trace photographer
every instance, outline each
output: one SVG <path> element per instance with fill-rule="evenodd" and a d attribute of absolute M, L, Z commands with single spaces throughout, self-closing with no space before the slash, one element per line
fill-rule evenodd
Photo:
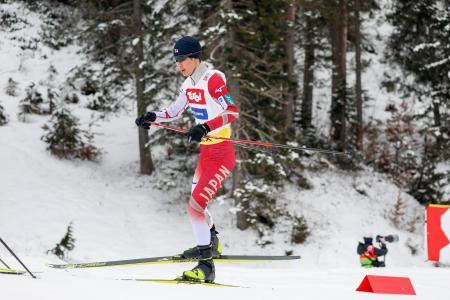
<path fill-rule="evenodd" d="M 379 245 L 378 247 L 373 245 L 373 239 L 370 237 L 364 237 L 364 243 L 359 242 L 357 249 L 357 252 L 360 256 L 360 260 L 361 266 L 365 268 L 378 267 L 385 267 L 385 263 L 384 259 L 379 261 L 379 258 L 386 255 L 388 251 L 386 244 L 386 238 L 382 236 L 377 236 L 376 239 Z"/>

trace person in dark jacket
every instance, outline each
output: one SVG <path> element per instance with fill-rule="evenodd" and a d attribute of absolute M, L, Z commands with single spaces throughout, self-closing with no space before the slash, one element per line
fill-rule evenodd
<path fill-rule="evenodd" d="M 379 247 L 373 245 L 373 239 L 370 237 L 364 237 L 364 242 L 359 242 L 357 249 L 357 252 L 360 256 L 360 260 L 361 266 L 365 268 L 378 267 L 385 267 L 385 261 L 378 258 L 383 257 L 387 254 L 388 250 L 386 246 L 386 242 L 384 237 L 378 236 L 376 241 L 379 243 Z"/>

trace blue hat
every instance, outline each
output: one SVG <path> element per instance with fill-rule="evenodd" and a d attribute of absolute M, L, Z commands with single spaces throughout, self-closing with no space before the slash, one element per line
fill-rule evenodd
<path fill-rule="evenodd" d="M 174 57 L 181 56 L 188 56 L 194 58 L 200 58 L 201 52 L 201 46 L 199 42 L 196 38 L 189 36 L 184 36 L 176 42 L 174 47 L 173 50 L 173 55 Z"/>

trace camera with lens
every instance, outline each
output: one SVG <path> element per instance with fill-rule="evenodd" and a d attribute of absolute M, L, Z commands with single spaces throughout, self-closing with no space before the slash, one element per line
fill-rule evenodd
<path fill-rule="evenodd" d="M 398 235 L 388 235 L 384 236 L 378 235 L 376 237 L 376 242 L 381 243 L 385 242 L 392 243 L 400 241 Z"/>

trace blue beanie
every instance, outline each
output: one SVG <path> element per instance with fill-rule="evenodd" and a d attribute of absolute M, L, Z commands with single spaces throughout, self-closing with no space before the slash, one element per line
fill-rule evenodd
<path fill-rule="evenodd" d="M 188 55 L 193 58 L 200 58 L 201 52 L 201 46 L 199 42 L 196 38 L 189 36 L 184 36 L 176 42 L 173 51 L 173 56 L 176 57 L 174 56 Z"/>

